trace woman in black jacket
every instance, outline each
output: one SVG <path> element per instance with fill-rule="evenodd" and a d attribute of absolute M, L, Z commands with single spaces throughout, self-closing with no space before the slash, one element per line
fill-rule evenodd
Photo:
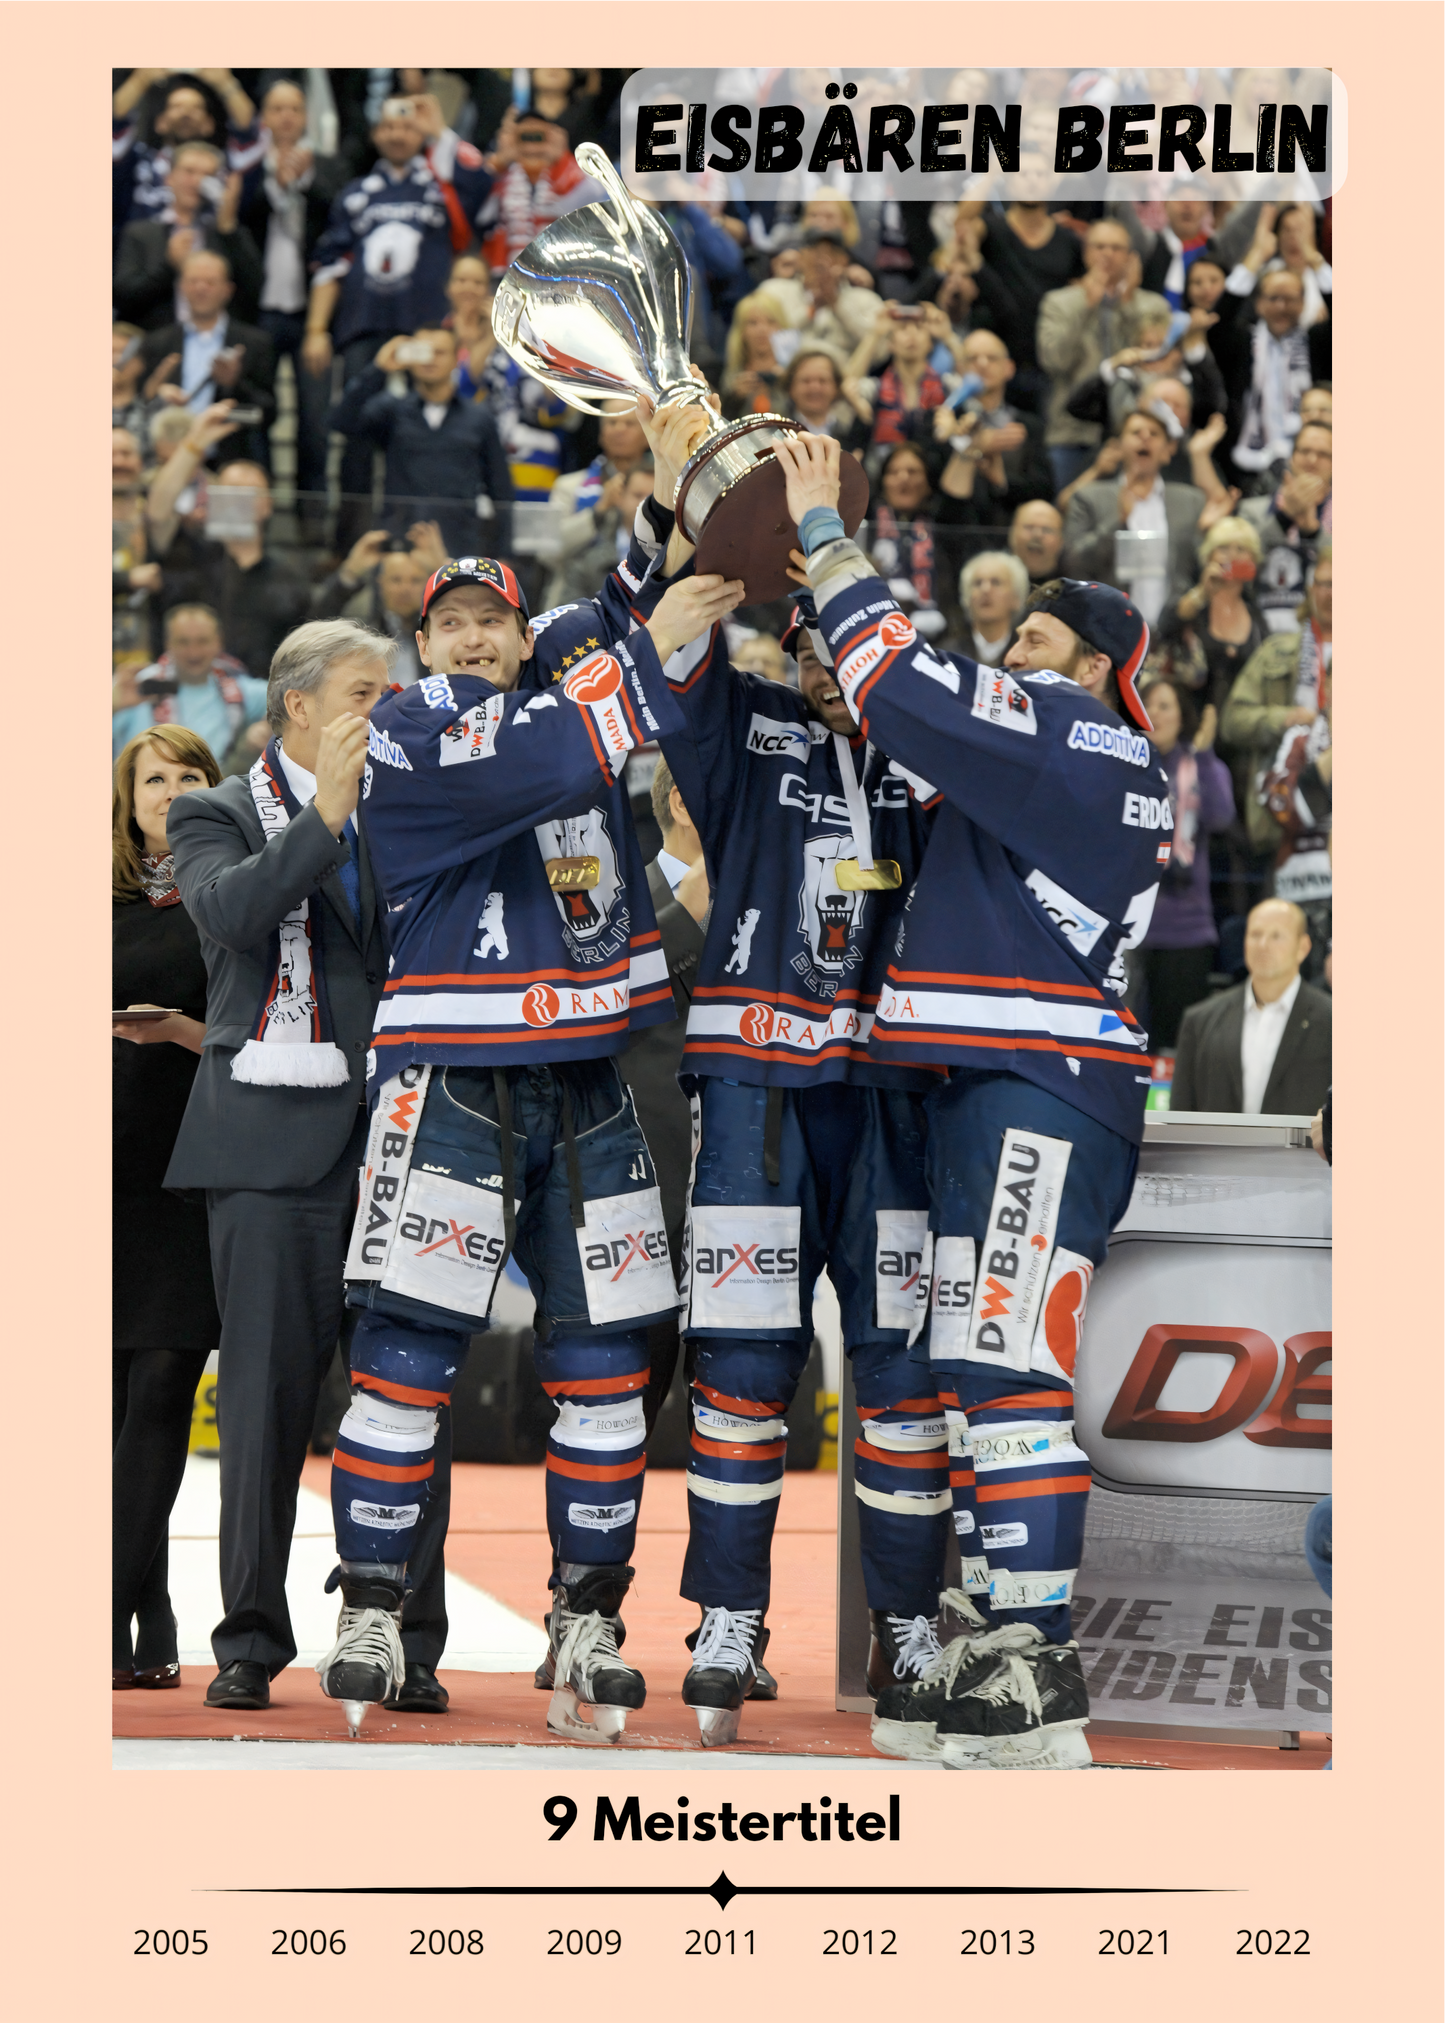
<path fill-rule="evenodd" d="M 156 725 L 126 745 L 115 764 L 113 802 L 113 1000 L 117 1008 L 133 1011 L 169 1008 L 169 1016 L 149 1021 L 118 1019 L 113 1030 L 113 1688 L 179 1686 L 176 1627 L 168 1595 L 167 1526 L 185 1467 L 194 1394 L 221 1331 L 211 1276 L 206 1206 L 163 1193 L 162 1183 L 195 1073 L 205 1032 L 206 973 L 196 929 L 180 904 L 166 832 L 166 814 L 175 796 L 218 783 L 219 770 L 206 742 L 179 725 Z"/>

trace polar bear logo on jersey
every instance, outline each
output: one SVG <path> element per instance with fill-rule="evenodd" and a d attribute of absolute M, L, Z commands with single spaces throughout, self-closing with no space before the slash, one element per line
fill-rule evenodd
<path fill-rule="evenodd" d="M 839 889 L 834 868 L 840 855 L 855 855 L 851 838 L 835 834 L 812 837 L 804 845 L 804 881 L 799 894 L 799 925 L 819 969 L 835 975 L 843 968 L 851 936 L 861 928 L 867 893 Z"/>
<path fill-rule="evenodd" d="M 536 826 L 534 832 L 545 863 L 560 858 L 594 857 L 598 864 L 598 881 L 594 887 L 554 889 L 553 896 L 569 936 L 579 943 L 590 943 L 604 931 L 623 881 L 603 810 L 595 807 L 576 817 L 557 818 Z"/>

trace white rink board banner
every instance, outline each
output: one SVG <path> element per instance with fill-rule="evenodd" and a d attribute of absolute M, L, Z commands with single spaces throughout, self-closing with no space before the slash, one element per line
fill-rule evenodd
<path fill-rule="evenodd" d="M 1319 1497 L 1330 1492 L 1331 1255 L 1328 1249 L 1166 1238 L 1132 1239 L 1117 1235 L 1093 1282 L 1075 1391 L 1077 1436 L 1100 1477 L 1123 1488 Z"/>
<path fill-rule="evenodd" d="M 1329 1731 L 1331 1727 L 1332 1610 L 1329 1600 L 1312 1581 L 1262 1580 L 1114 1572 L 1092 1564 L 1087 1550 L 1072 1600 L 1073 1622 L 1094 1719 L 1125 1724 L 1266 1731 Z"/>

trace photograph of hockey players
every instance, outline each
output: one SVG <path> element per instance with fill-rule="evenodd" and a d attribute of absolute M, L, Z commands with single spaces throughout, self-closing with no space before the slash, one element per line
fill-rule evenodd
<path fill-rule="evenodd" d="M 682 1691 L 709 1746 L 734 1741 L 766 1651 L 772 1541 L 784 1481 L 787 1411 L 806 1364 L 813 1335 L 812 1290 L 825 1267 L 836 1287 L 863 1427 L 855 1476 L 863 1565 L 873 1627 L 869 1687 L 917 1679 L 939 1654 L 938 1619 L 950 1506 L 946 1425 L 933 1380 L 906 1353 L 926 1224 L 924 1096 L 940 1069 L 873 1060 L 866 1047 L 874 1008 L 932 821 L 907 774 L 859 734 L 822 651 L 812 604 L 804 595 L 782 644 L 798 663 L 798 689 L 731 667 L 721 624 L 669 661 L 665 670 L 686 729 L 661 744 L 703 848 L 712 901 L 690 1009 L 681 1071 L 695 1110 L 695 1148 L 684 1267 L 683 1324 L 690 1352 L 689 1542 L 680 1590 L 702 1613 Z M 658 472 L 681 469 L 708 420 L 698 408 L 645 422 Z M 675 529 L 663 563 L 669 577 L 691 564 L 692 546 Z"/>
<path fill-rule="evenodd" d="M 646 630 L 639 596 L 657 547 L 643 504 L 629 552 L 595 601 L 557 608 L 533 623 L 515 574 L 499 561 L 463 557 L 437 571 L 423 593 L 417 649 L 427 671 L 414 687 L 384 697 L 373 715 L 361 815 L 387 908 L 392 960 L 372 1047 L 373 1112 L 358 1213 L 346 1270 L 348 1303 L 362 1309 L 351 1354 L 353 1397 L 333 1454 L 332 1491 L 342 1602 L 336 1645 L 318 1664 L 323 1692 L 344 1702 L 352 1730 L 389 1689 L 402 1662 L 397 1626 L 430 1476 L 438 1408 L 448 1401 L 473 1333 L 484 1329 L 500 1269 L 514 1251 L 537 1302 L 537 1374 L 558 1412 L 546 1455 L 547 1526 L 554 1554 L 549 1651 L 536 1683 L 551 1690 L 547 1726 L 579 1740 L 613 1742 L 645 1695 L 644 1678 L 618 1654 L 644 1471 L 647 1329 L 675 1310 L 677 1295 L 654 1166 L 615 1061 L 632 1031 L 673 1017 L 673 998 L 622 775 L 629 750 L 681 724 L 660 664 L 741 600 L 742 586 L 705 578 L 654 591 Z"/>
<path fill-rule="evenodd" d="M 1168 790 L 1134 686 L 1149 643 L 1146 624 L 1121 591 L 1063 578 L 1035 590 L 1001 669 L 985 667 L 922 642 L 841 526 L 836 443 L 806 435 L 778 448 L 825 647 L 853 716 L 915 779 L 915 791 L 938 808 L 869 1035 L 869 1057 L 881 1065 L 929 1062 L 945 1076 L 928 1100 L 929 1287 L 916 1352 L 939 1389 L 949 1423 L 954 1517 L 971 1593 L 985 1624 L 952 1640 L 919 1678 L 886 1686 L 876 1702 L 872 1737 L 881 1751 L 968 1768 L 1087 1768 L 1088 1696 L 1070 1626 L 1070 1596 L 1082 1549 L 1091 1466 L 1074 1439 L 1072 1387 L 1089 1284 L 1131 1196 L 1149 1079 L 1145 1037 L 1125 1007 L 1123 951 L 1146 931 L 1167 846 Z"/>

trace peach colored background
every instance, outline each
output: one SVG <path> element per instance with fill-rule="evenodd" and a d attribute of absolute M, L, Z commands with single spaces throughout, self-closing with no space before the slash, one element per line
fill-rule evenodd
<path fill-rule="evenodd" d="M 9 635 L 12 922 L 8 1214 L 14 1260 L 6 1333 L 15 1455 L 3 1640 L 14 1825 L 6 1836 L 15 2014 L 120 2018 L 248 2012 L 252 1999 L 360 2016 L 469 2000 L 670 2017 L 722 2002 L 904 2005 L 1017 1995 L 1098 2019 L 1147 2002 L 1178 2018 L 1351 2017 L 1386 1990 L 1396 2014 L 1437 2013 L 1439 1645 L 1439 903 L 1440 12 L 1421 5 L 936 6 L 408 5 L 96 5 L 6 6 L 0 14 L 12 180 L 36 199 L 6 223 L 12 309 L 5 319 L 9 602 L 38 621 Z M 106 1038 L 103 435 L 81 418 L 99 405 L 110 222 L 103 143 L 110 63 L 431 60 L 816 60 L 820 30 L 829 60 L 971 63 L 1330 63 L 1349 88 L 1350 176 L 1335 209 L 1341 404 L 1339 623 L 1350 673 L 1341 704 L 1339 1264 L 1343 1641 L 1337 1769 L 1321 1780 L 1210 1773 L 967 1785 L 940 1775 L 674 1773 L 560 1750 L 553 1768 L 505 1773 L 113 1774 L 108 1767 L 106 1664 Z M 1243 1892 L 1164 1899 L 956 1903 L 738 1900 L 724 1917 L 703 1898 L 581 1903 L 288 1899 L 210 1892 L 288 1884 L 710 1879 L 723 1856 L 735 1880 L 1168 1884 Z M 580 1825 L 550 1846 L 539 1808 L 548 1794 L 640 1793 L 644 1810 L 689 1798 L 791 1806 L 822 1793 L 859 1805 L 902 1792 L 905 1836 L 897 1848 L 594 1846 Z M 1035 1930 L 1033 1959 L 980 1961 L 945 1979 L 964 1924 Z M 618 1961 L 547 1960 L 543 1933 L 556 1923 L 622 1927 Z M 345 1928 L 345 1959 L 271 1960 L 269 1932 L 278 1924 Z M 899 1959 L 823 1960 L 820 1932 L 839 1923 L 899 1933 Z M 409 1960 L 413 1925 L 483 1927 L 483 1960 Z M 753 1962 L 683 1960 L 683 1929 L 711 1925 L 759 1934 Z M 206 1959 L 133 1960 L 133 1927 L 206 1927 Z M 1309 1928 L 1310 1959 L 1236 1960 L 1241 1925 Z M 1168 1959 L 1098 1959 L 1100 1926 L 1168 1926 Z"/>

